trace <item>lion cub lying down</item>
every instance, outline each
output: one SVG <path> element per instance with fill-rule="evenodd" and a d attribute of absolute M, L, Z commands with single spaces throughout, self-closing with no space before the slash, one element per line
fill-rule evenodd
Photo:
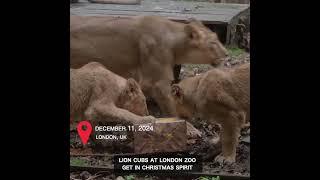
<path fill-rule="evenodd" d="M 250 109 L 250 62 L 233 69 L 226 70 L 214 69 L 200 75 L 182 80 L 179 84 L 172 84 L 172 93 L 174 97 L 178 116 L 185 119 L 189 119 L 195 116 L 205 119 L 209 121 L 219 123 L 222 128 L 221 145 L 222 143 L 222 154 L 218 155 L 215 160 L 221 163 L 233 163 L 236 159 L 236 148 L 238 144 L 238 140 L 240 133 L 240 131 L 246 120 L 249 121 Z"/>
<path fill-rule="evenodd" d="M 70 69 L 70 110 L 71 120 L 75 122 L 85 120 L 104 122 L 103 121 L 111 120 L 114 122 L 135 124 L 134 123 L 150 123 L 155 121 L 155 118 L 151 116 L 147 116 L 148 112 L 145 97 L 136 81 L 131 78 L 127 80 L 119 76 L 108 70 L 102 65 L 96 62 L 91 62 L 78 69 Z"/>

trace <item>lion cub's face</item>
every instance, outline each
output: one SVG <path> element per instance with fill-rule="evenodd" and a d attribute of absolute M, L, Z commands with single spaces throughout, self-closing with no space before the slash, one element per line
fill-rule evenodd
<path fill-rule="evenodd" d="M 201 22 L 194 20 L 193 19 L 190 23 L 185 26 L 185 31 L 189 40 L 187 41 L 188 49 L 183 57 L 185 62 L 186 61 L 190 63 L 205 64 L 210 64 L 214 66 L 219 66 L 224 60 L 228 55 L 226 48 L 222 44 L 219 40 L 217 34 L 213 32 L 202 24 Z"/>
<path fill-rule="evenodd" d="M 181 83 L 178 84 L 173 84 L 171 88 L 171 92 L 174 100 L 175 102 L 176 113 L 179 118 L 182 118 L 186 120 L 190 120 L 191 118 L 195 116 L 195 108 L 194 103 L 190 97 L 186 96 L 186 89 L 183 89 L 183 84 L 179 84 Z M 184 82 L 180 82 L 182 83 Z"/>
<path fill-rule="evenodd" d="M 124 89 L 119 97 L 117 104 L 118 107 L 121 108 L 125 109 L 137 115 L 141 116 L 145 116 L 149 115 L 149 113 L 147 109 L 146 99 L 140 87 L 136 81 L 134 79 L 130 78 L 127 81 L 127 83 L 125 89 Z"/>

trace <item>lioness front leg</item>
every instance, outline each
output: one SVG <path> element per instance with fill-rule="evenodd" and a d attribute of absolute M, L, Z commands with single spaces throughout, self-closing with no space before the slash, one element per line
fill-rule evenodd
<path fill-rule="evenodd" d="M 219 162 L 221 164 L 225 163 L 228 164 L 234 163 L 236 160 L 236 151 L 238 144 L 238 140 L 240 133 L 241 128 L 243 124 L 243 120 L 238 118 L 242 118 L 242 116 L 236 113 L 230 113 L 230 115 L 226 117 L 225 122 L 224 120 L 221 124 L 222 130 L 221 139 L 222 149 L 222 153 L 215 158 L 215 161 Z"/>
<path fill-rule="evenodd" d="M 173 71 L 174 67 L 174 56 L 172 52 L 166 47 L 158 47 L 161 43 L 155 38 L 147 34 L 146 34 L 140 38 L 140 54 L 141 62 L 143 65 L 141 69 L 142 75 L 144 79 L 142 83 L 142 89 L 148 93 L 157 103 L 160 108 L 161 112 L 166 116 L 175 116 L 176 114 L 173 97 L 171 95 L 171 83 L 174 79 L 174 75 Z"/>
<path fill-rule="evenodd" d="M 94 104 L 86 110 L 85 115 L 89 120 L 97 120 L 102 121 L 110 119 L 114 122 L 123 123 L 135 124 L 146 123 L 152 123 L 156 121 L 156 119 L 152 116 L 139 116 L 124 109 L 119 108 L 112 104 Z"/>
<path fill-rule="evenodd" d="M 163 116 L 175 116 L 176 114 L 174 102 L 173 98 L 171 95 L 171 84 L 170 80 L 160 80 L 154 84 L 154 86 L 152 89 L 152 96 L 158 104 L 162 113 L 165 115 Z"/>

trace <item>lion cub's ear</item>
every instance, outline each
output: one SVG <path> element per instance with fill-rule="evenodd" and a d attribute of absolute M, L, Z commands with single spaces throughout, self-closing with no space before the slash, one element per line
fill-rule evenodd
<path fill-rule="evenodd" d="M 183 91 L 179 85 L 177 84 L 173 84 L 171 87 L 171 93 L 175 100 L 179 101 L 177 102 L 182 102 L 183 100 L 183 95 L 184 97 Z"/>
<path fill-rule="evenodd" d="M 140 87 L 136 81 L 132 78 L 130 78 L 127 80 L 127 84 L 125 90 L 125 91 L 127 94 L 128 95 L 132 97 L 138 94 L 139 92 Z"/>

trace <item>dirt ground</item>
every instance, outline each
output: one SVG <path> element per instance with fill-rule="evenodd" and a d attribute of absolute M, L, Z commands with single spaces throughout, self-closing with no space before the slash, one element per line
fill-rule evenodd
<path fill-rule="evenodd" d="M 219 138 L 220 129 L 218 125 L 212 124 L 208 124 L 198 119 L 196 124 L 191 122 L 195 127 L 201 131 L 203 135 L 201 139 L 192 139 L 188 140 L 188 145 L 189 153 L 203 156 L 203 173 L 216 173 L 242 175 L 250 175 L 250 127 L 243 129 L 241 133 L 240 142 L 237 148 L 237 155 L 236 164 L 221 166 L 213 161 L 215 156 L 221 152 L 221 147 L 220 143 L 212 143 Z M 104 153 L 108 154 L 117 153 L 133 153 L 133 147 L 131 143 L 114 144 L 110 145 L 93 144 L 89 141 L 86 148 L 82 148 L 81 142 L 76 132 L 71 132 L 71 142 L 70 146 L 72 154 L 97 153 Z M 108 157 L 77 157 L 70 160 L 71 164 L 112 167 L 112 158 Z M 235 49 L 230 51 L 231 57 L 225 61 L 224 66 L 226 68 L 231 68 L 250 61 L 250 57 L 249 53 Z M 180 79 L 192 76 L 198 73 L 206 72 L 212 68 L 210 65 L 192 65 L 188 64 L 181 67 Z M 85 172 L 72 172 L 70 175 L 70 179 L 90 179 L 100 180 L 115 179 L 117 178 L 113 174 L 101 176 L 84 171 Z M 148 99 L 148 107 L 151 115 L 158 117 L 162 117 L 158 107 L 152 100 Z M 135 176 L 135 179 L 160 179 L 157 177 L 143 177 Z M 123 177 L 118 177 L 119 180 Z M 124 178 L 128 180 L 128 177 Z"/>

